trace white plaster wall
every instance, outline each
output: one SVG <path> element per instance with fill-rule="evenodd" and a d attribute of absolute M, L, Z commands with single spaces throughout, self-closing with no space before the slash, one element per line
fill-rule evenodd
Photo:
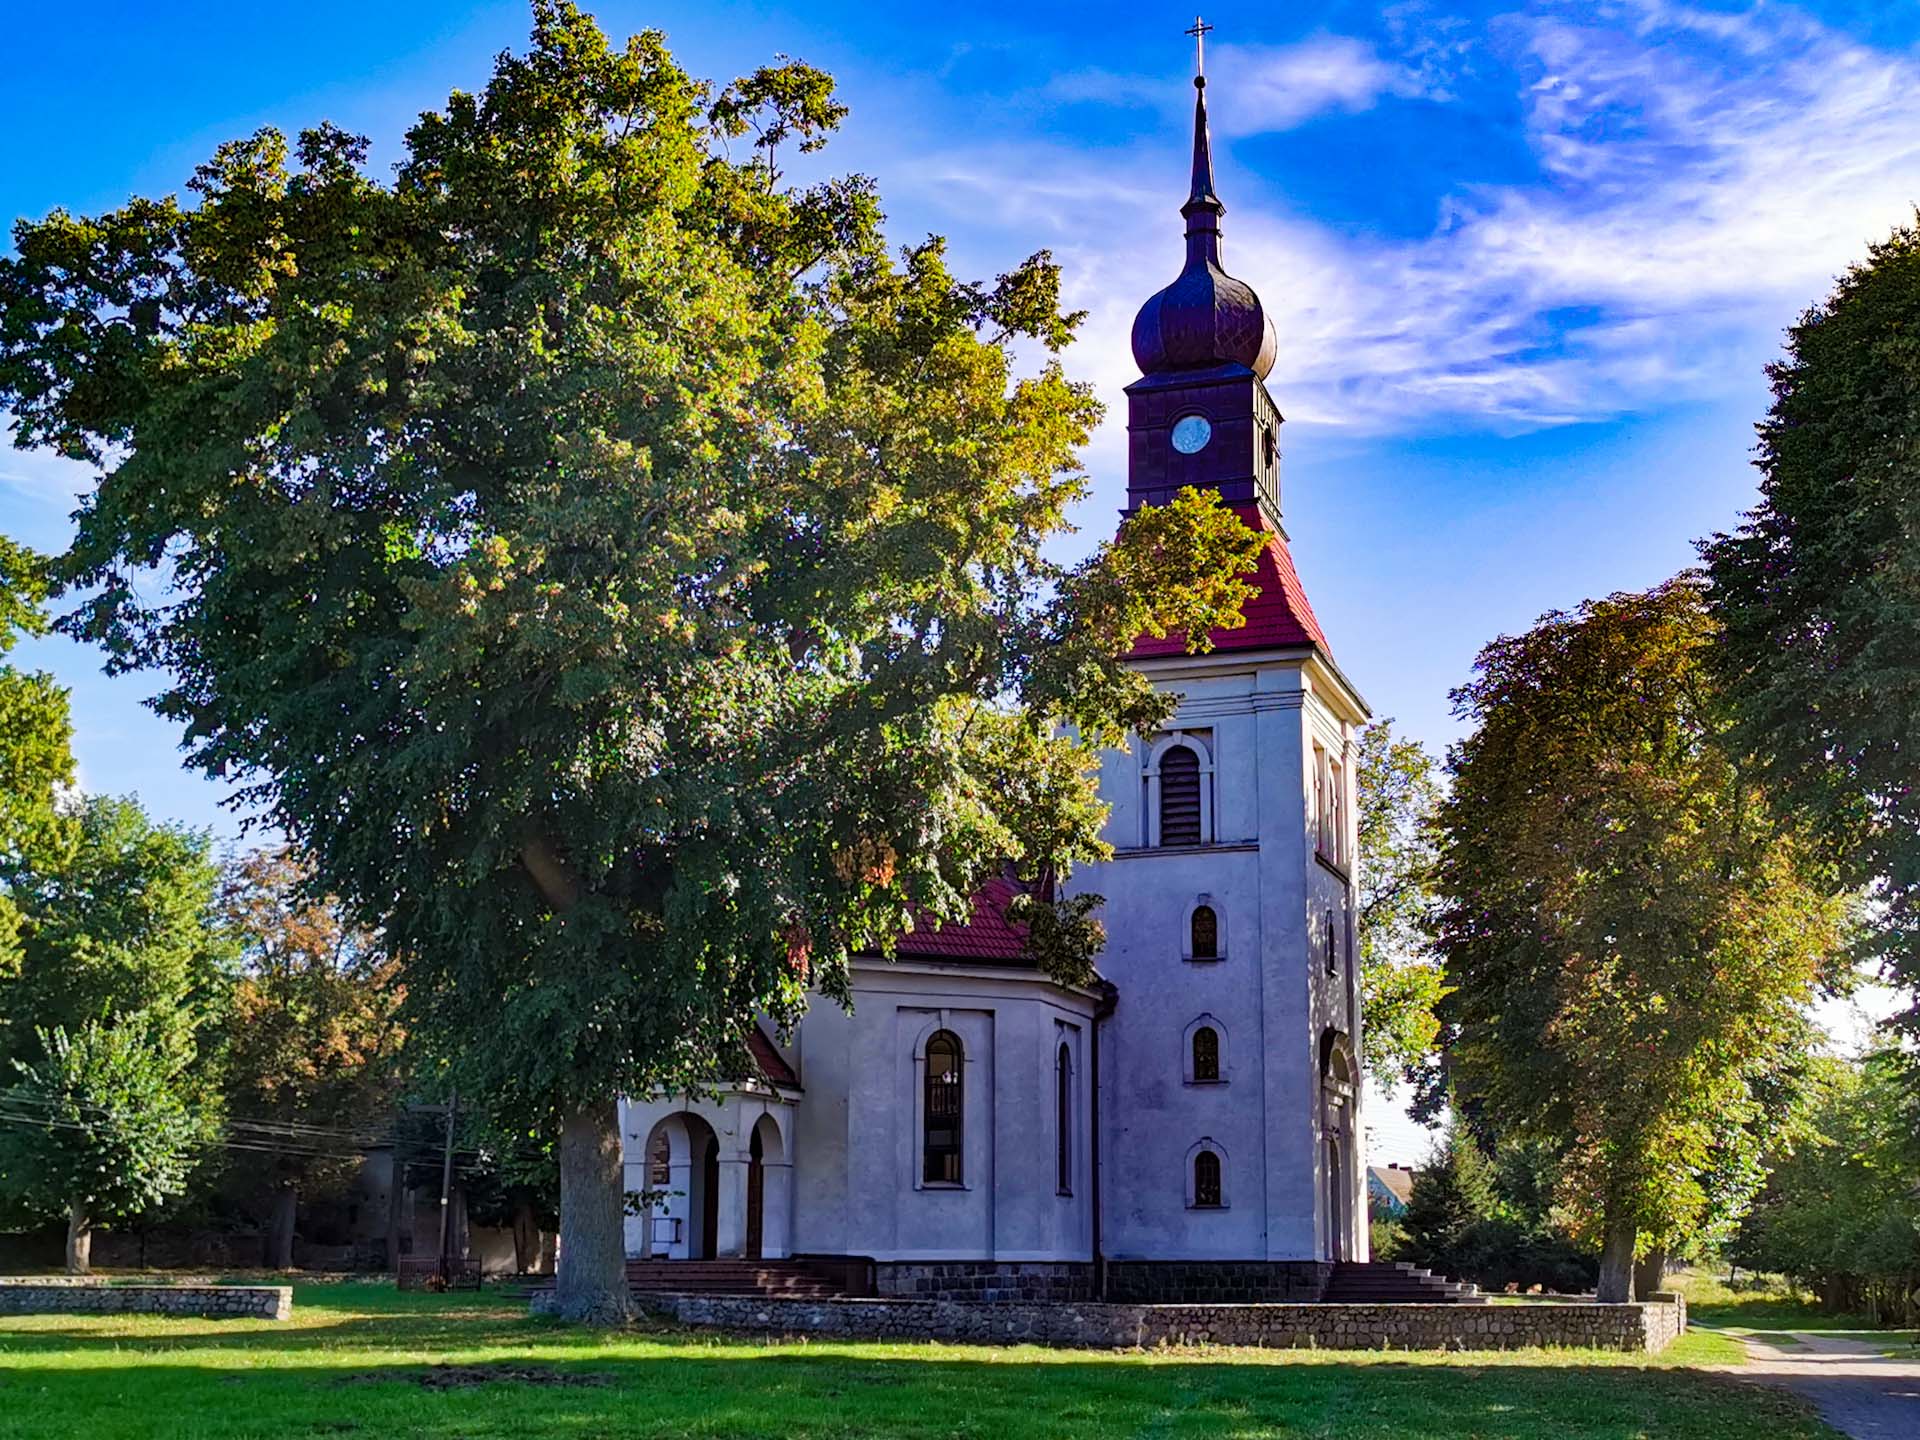
<path fill-rule="evenodd" d="M 1358 706 L 1307 656 L 1189 656 L 1143 666 L 1159 686 L 1182 694 L 1169 729 L 1208 732 L 1214 768 L 1213 833 L 1203 846 L 1151 851 L 1142 773 L 1152 741 L 1104 757 L 1101 776 L 1115 858 L 1075 874 L 1073 888 L 1105 895 L 1109 938 L 1100 971 L 1119 986 L 1120 1004 L 1101 1032 L 1103 1248 L 1114 1259 L 1318 1259 L 1327 1255 L 1319 1069 L 1319 1036 L 1330 1025 L 1358 1039 L 1350 964 L 1330 981 L 1312 937 L 1347 889 L 1341 878 L 1314 859 L 1309 829 L 1314 737 L 1342 755 Z M 1222 1021 L 1227 1083 L 1216 1087 L 1186 1083 L 1185 1032 L 1202 1012 Z M 1190 1209 L 1188 1167 L 1193 1149 L 1205 1141 L 1222 1152 L 1224 1208 Z M 1223 958 L 1214 963 L 1184 960 L 1188 915 L 1203 894 L 1221 919 Z M 1363 1167 L 1352 1163 L 1356 1215 L 1363 1216 Z"/>

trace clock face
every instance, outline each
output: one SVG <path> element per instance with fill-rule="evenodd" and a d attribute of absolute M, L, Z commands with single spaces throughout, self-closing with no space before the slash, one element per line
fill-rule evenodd
<path fill-rule="evenodd" d="M 1172 444 L 1179 453 L 1190 455 L 1197 453 L 1207 445 L 1211 437 L 1211 424 L 1204 418 L 1197 415 L 1187 415 L 1176 422 L 1171 433 Z"/>

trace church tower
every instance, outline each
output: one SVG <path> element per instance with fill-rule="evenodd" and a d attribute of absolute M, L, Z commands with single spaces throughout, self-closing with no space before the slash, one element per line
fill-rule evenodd
<path fill-rule="evenodd" d="M 1102 759 L 1113 859 L 1075 875 L 1076 887 L 1105 895 L 1108 944 L 1099 968 L 1118 996 L 1097 1031 L 1099 1251 L 1113 1300 L 1319 1299 L 1333 1261 L 1368 1258 L 1358 1067 L 1360 1024 L 1355 925 L 1353 765 L 1366 705 L 1339 670 L 1295 570 L 1281 513 L 1279 410 L 1265 387 L 1280 341 L 1255 291 L 1225 271 L 1203 75 L 1197 76 L 1184 264 L 1176 279 L 1141 306 L 1131 337 L 1141 377 L 1128 387 L 1129 509 L 1168 502 L 1183 486 L 1212 490 L 1264 539 L 1242 628 L 1214 632 L 1212 651 L 1189 655 L 1178 637 L 1137 642 L 1130 663 L 1180 704 L 1165 732 Z"/>

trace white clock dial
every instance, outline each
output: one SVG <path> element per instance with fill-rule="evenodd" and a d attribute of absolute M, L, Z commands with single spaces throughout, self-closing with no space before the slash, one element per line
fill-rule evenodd
<path fill-rule="evenodd" d="M 1171 433 L 1172 446 L 1180 453 L 1190 455 L 1197 453 L 1207 445 L 1211 437 L 1211 424 L 1204 418 L 1197 415 L 1187 415 L 1176 422 Z"/>

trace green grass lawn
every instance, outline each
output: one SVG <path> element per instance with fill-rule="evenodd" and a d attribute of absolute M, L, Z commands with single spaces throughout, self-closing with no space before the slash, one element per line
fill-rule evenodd
<path fill-rule="evenodd" d="M 292 1323 L 58 1316 L 0 1319 L 0 1437 L 201 1437 L 357 1435 L 371 1437 L 709 1437 L 974 1436 L 1000 1440 L 1077 1436 L 1228 1437 L 1504 1437 L 1812 1440 L 1833 1435 L 1794 1402 L 1689 1367 L 1740 1362 L 1738 1348 L 1722 1336 L 1692 1334 L 1656 1360 L 1589 1352 L 1440 1355 L 1206 1349 L 1135 1354 L 917 1344 L 773 1342 L 670 1330 L 589 1333 L 526 1317 L 522 1304 L 488 1295 L 403 1295 L 370 1282 L 297 1286 Z"/>

